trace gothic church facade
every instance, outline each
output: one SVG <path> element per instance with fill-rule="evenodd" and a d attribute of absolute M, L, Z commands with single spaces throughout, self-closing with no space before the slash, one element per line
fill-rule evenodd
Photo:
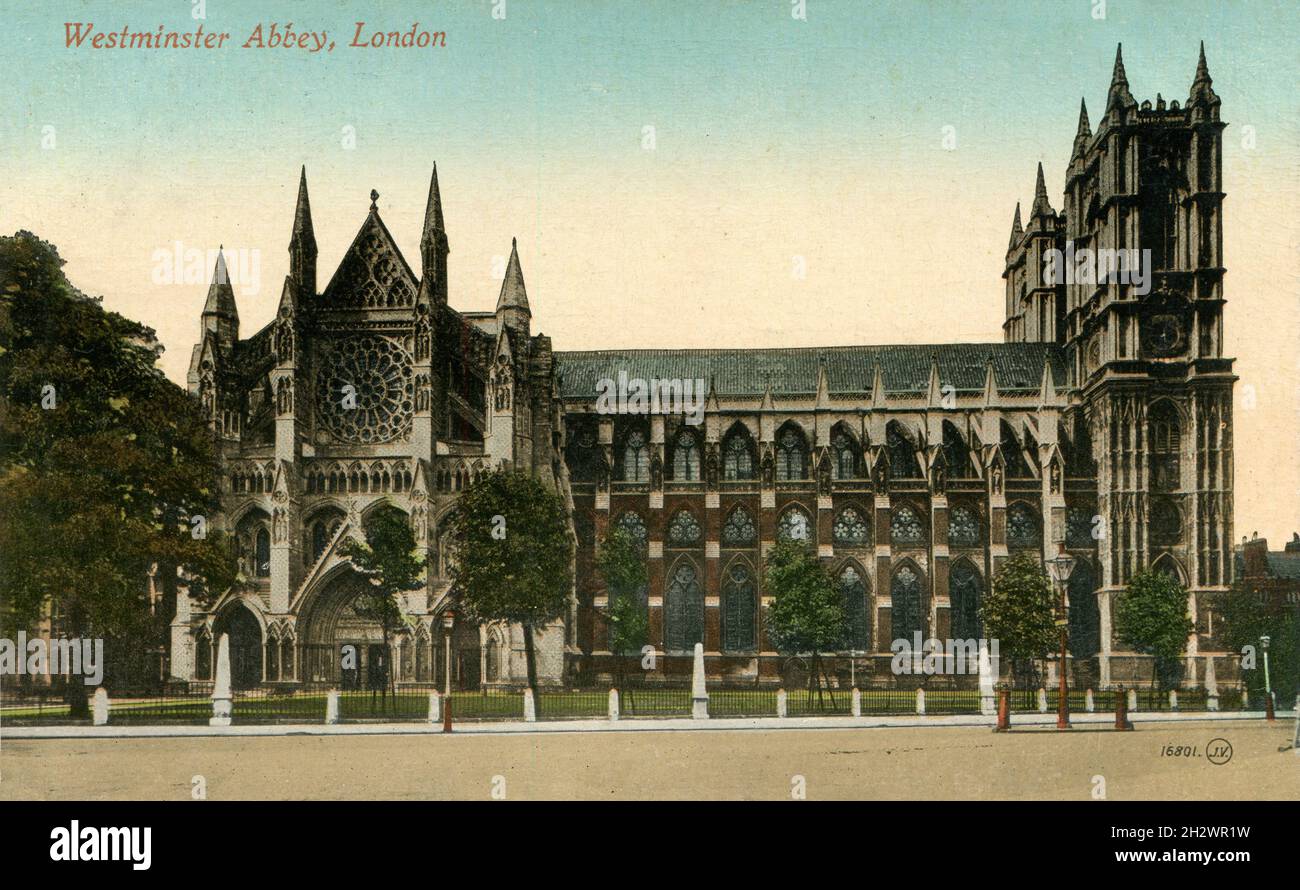
<path fill-rule="evenodd" d="M 776 653 L 765 630 L 764 554 L 781 538 L 803 539 L 828 565 L 841 589 L 856 651 L 881 662 L 899 637 L 980 637 L 979 603 L 999 565 L 1016 552 L 1077 558 L 1068 586 L 1072 666 L 1077 680 L 1102 686 L 1150 676 L 1150 668 L 1117 637 L 1111 620 L 1114 597 L 1144 567 L 1170 572 L 1192 592 L 1187 682 L 1197 682 L 1198 656 L 1215 655 L 1213 603 L 1232 580 L 1232 360 L 1223 355 L 1221 120 L 1202 50 L 1186 104 L 1134 100 L 1120 55 L 1096 133 L 1082 108 L 1060 212 L 1051 206 L 1041 167 L 1027 221 L 1017 207 L 1006 258 L 1003 343 L 808 348 L 553 352 L 548 338 L 530 333 L 531 313 L 517 252 L 512 250 L 495 313 L 461 313 L 449 306 L 446 236 L 435 170 L 427 202 L 418 279 L 397 250 L 374 204 L 337 272 L 321 290 L 304 172 L 290 245 L 291 265 L 274 322 L 241 341 L 233 292 L 219 282 L 211 288 L 188 380 L 222 444 L 226 525 L 239 537 L 247 585 L 200 614 L 182 593 L 173 630 L 172 674 L 186 679 L 210 677 L 214 635 L 231 629 L 246 682 L 361 681 L 366 671 L 390 662 L 398 681 L 506 685 L 524 676 L 519 628 L 468 626 L 456 617 L 442 519 L 460 490 L 485 469 L 507 463 L 545 478 L 571 503 L 578 569 L 570 614 L 544 634 L 542 672 L 551 683 L 612 673 L 606 594 L 592 565 L 597 542 L 615 525 L 642 541 L 650 575 L 641 599 L 664 677 L 688 670 L 689 652 L 702 642 L 711 674 L 747 678 L 765 674 Z M 347 609 L 359 582 L 338 547 L 381 502 L 405 510 L 430 561 L 428 585 L 405 598 L 411 626 L 385 654 L 376 631 Z M 707 381 L 702 424 L 679 414 L 602 414 L 597 388 L 619 378 Z M 1075 257 L 1100 250 L 1139 251 L 1147 263 L 1145 282 L 1112 270 L 1057 279 L 1046 262 L 1051 251 Z M 340 645 L 356 645 L 366 662 L 348 677 L 336 668 Z"/>

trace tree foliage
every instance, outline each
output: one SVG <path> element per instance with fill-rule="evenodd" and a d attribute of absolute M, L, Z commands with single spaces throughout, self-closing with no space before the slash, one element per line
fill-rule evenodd
<path fill-rule="evenodd" d="M 0 516 L 0 600 L 6 605 L 6 620 L 19 627 L 29 626 L 47 607 L 55 612 L 66 635 L 104 635 L 107 657 L 159 644 L 170 620 L 178 571 L 199 577 L 190 590 L 202 601 L 226 589 L 236 578 L 231 539 L 206 527 L 218 508 L 218 467 L 213 438 L 196 400 L 167 379 L 156 366 L 161 350 L 151 329 L 103 308 L 67 281 L 57 249 L 28 232 L 0 238 Z M 162 611 L 150 612 L 145 575 L 155 566 L 165 597 Z"/>
<path fill-rule="evenodd" d="M 1154 656 L 1157 681 L 1163 686 L 1176 677 L 1178 664 L 1194 626 L 1188 614 L 1188 592 L 1172 575 L 1147 569 L 1133 576 L 1123 594 L 1118 596 L 1114 604 L 1114 620 L 1117 635 L 1136 651 Z"/>
<path fill-rule="evenodd" d="M 649 580 L 643 549 L 631 534 L 621 527 L 614 527 L 599 545 L 594 565 L 607 586 L 609 604 L 607 618 L 609 623 L 610 649 L 617 654 L 630 654 L 638 652 L 648 642 L 648 616 L 639 596 Z"/>
<path fill-rule="evenodd" d="M 1249 588 L 1240 578 L 1215 602 L 1215 611 L 1219 620 L 1218 635 L 1227 649 L 1240 653 L 1248 646 L 1255 648 L 1254 667 L 1243 671 L 1245 685 L 1252 696 L 1261 696 L 1266 691 L 1260 638 L 1268 635 L 1271 685 L 1281 706 L 1291 703 L 1300 691 L 1300 613 Z"/>
<path fill-rule="evenodd" d="M 450 521 L 455 549 L 452 560 L 452 574 L 457 588 L 459 609 L 475 621 L 507 621 L 523 625 L 530 687 L 537 686 L 533 632 L 566 614 L 573 585 L 574 541 L 570 531 L 565 503 L 558 494 L 538 480 L 520 471 L 502 469 L 488 472 L 462 492 Z"/>
<path fill-rule="evenodd" d="M 1051 582 L 1036 556 L 1032 553 L 1022 552 L 1011 556 L 995 574 L 989 591 L 980 603 L 979 611 L 987 638 L 998 640 L 1000 654 L 1011 659 L 1013 670 L 1020 677 L 1026 677 L 1030 659 L 1045 657 L 1057 644 L 1058 636 L 1054 623 L 1054 596 Z"/>
<path fill-rule="evenodd" d="M 773 599 L 767 613 L 767 633 L 778 651 L 789 654 L 818 653 L 834 651 L 844 648 L 849 633 L 841 596 L 829 571 L 808 547 L 794 541 L 780 541 L 771 549 L 765 563 L 765 584 Z"/>

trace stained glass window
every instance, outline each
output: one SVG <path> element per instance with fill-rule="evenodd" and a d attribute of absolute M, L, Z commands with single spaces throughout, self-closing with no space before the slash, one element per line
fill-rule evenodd
<path fill-rule="evenodd" d="M 924 623 L 921 611 L 921 585 L 919 576 L 910 566 L 904 565 L 894 575 L 891 587 L 892 617 L 893 635 L 895 639 L 907 639 L 911 644 L 914 633 L 919 632 L 924 636 Z"/>
<path fill-rule="evenodd" d="M 723 649 L 730 652 L 747 651 L 755 648 L 755 626 L 756 594 L 753 576 L 746 566 L 734 565 L 729 569 L 723 588 Z"/>
<path fill-rule="evenodd" d="M 682 561 L 674 571 L 666 594 L 665 615 L 665 647 L 668 652 L 683 653 L 691 651 L 697 642 L 703 642 L 703 597 L 697 571 L 691 563 Z"/>
<path fill-rule="evenodd" d="M 726 441 L 724 449 L 724 477 L 728 480 L 748 480 L 753 479 L 753 459 L 748 435 L 740 431 L 736 431 L 731 434 Z"/>
<path fill-rule="evenodd" d="M 900 505 L 893 508 L 891 516 L 891 539 L 895 545 L 918 544 L 924 542 L 924 530 L 917 512 L 912 507 L 905 505 Z"/>
<path fill-rule="evenodd" d="M 949 582 L 950 612 L 953 639 L 979 639 L 982 635 L 982 623 L 979 617 L 979 609 L 982 593 L 982 584 L 979 574 L 969 562 L 961 560 L 954 565 L 950 573 Z"/>
<path fill-rule="evenodd" d="M 869 539 L 869 528 L 858 510 L 852 507 L 847 507 L 838 514 L 833 525 L 833 537 L 834 543 L 847 546 L 861 546 L 867 544 Z"/>
<path fill-rule="evenodd" d="M 629 482 L 649 482 L 650 453 L 644 434 L 638 430 L 634 430 L 626 437 L 623 454 L 623 480 Z"/>
<path fill-rule="evenodd" d="M 737 506 L 729 515 L 723 527 L 721 536 L 723 545 L 734 546 L 745 546 L 753 544 L 756 539 L 756 531 L 754 519 L 747 509 L 742 506 Z"/>
<path fill-rule="evenodd" d="M 977 546 L 980 541 L 980 533 L 978 516 L 972 509 L 962 506 L 957 506 L 950 511 L 949 520 L 948 541 L 950 546 Z"/>
<path fill-rule="evenodd" d="M 618 525 L 628 533 L 640 546 L 645 547 L 648 541 L 648 533 L 644 521 L 636 512 L 628 512 L 619 517 Z"/>
<path fill-rule="evenodd" d="M 849 648 L 860 651 L 870 651 L 871 623 L 866 596 L 866 589 L 863 577 L 854 566 L 850 565 L 843 569 L 839 577 L 839 584 L 848 630 L 848 640 Z"/>
<path fill-rule="evenodd" d="M 1022 503 L 1015 503 L 1008 509 L 1007 518 L 1007 532 L 1008 546 L 1017 547 L 1031 547 L 1036 546 L 1040 543 L 1041 535 L 1037 514 L 1029 507 Z"/>
<path fill-rule="evenodd" d="M 1067 513 L 1067 543 L 1069 547 L 1082 548 L 1091 547 L 1095 543 L 1092 534 L 1094 522 L 1094 513 L 1090 510 L 1078 507 L 1071 507 Z"/>
<path fill-rule="evenodd" d="M 701 529 L 693 514 L 686 510 L 681 510 L 674 515 L 670 523 L 668 531 L 668 539 L 671 544 L 677 546 L 685 546 L 697 543 L 701 537 Z"/>
<path fill-rule="evenodd" d="M 682 431 L 676 438 L 673 451 L 673 479 L 680 481 L 698 481 L 700 477 L 700 452 L 695 437 L 688 432 Z"/>
<path fill-rule="evenodd" d="M 778 537 L 783 540 L 807 542 L 811 540 L 811 525 L 808 515 L 799 508 L 791 507 L 781 514 L 778 524 Z"/>
<path fill-rule="evenodd" d="M 359 444 L 388 443 L 409 433 L 413 409 L 413 383 L 411 358 L 395 339 L 374 335 L 365 335 L 337 340 L 321 352 L 316 386 L 317 413 L 323 427 L 341 441 Z"/>
<path fill-rule="evenodd" d="M 856 464 L 856 449 L 853 441 L 848 435 L 841 431 L 836 433 L 832 440 L 832 447 L 835 453 L 835 465 L 836 478 L 843 479 L 851 479 L 857 477 Z"/>
<path fill-rule="evenodd" d="M 891 476 L 895 478 L 920 478 L 922 475 L 913 444 L 902 431 L 897 421 L 891 421 L 887 427 L 887 444 Z"/>
<path fill-rule="evenodd" d="M 807 455 L 802 436 L 793 429 L 787 428 L 780 436 L 777 445 L 776 474 L 778 480 L 801 480 L 807 478 Z"/>

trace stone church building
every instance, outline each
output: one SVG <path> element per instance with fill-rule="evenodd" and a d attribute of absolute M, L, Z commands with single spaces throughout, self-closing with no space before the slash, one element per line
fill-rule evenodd
<path fill-rule="evenodd" d="M 616 524 L 643 542 L 650 578 L 641 598 L 664 676 L 689 669 L 687 654 L 701 641 L 713 674 L 754 678 L 775 655 L 764 628 L 763 554 L 780 538 L 806 539 L 835 574 L 851 621 L 856 652 L 883 657 L 897 637 L 981 637 L 978 604 L 999 564 L 1021 550 L 1048 560 L 1065 551 L 1078 559 L 1068 587 L 1074 677 L 1101 686 L 1151 674 L 1112 632 L 1111 602 L 1135 573 L 1149 566 L 1169 572 L 1189 587 L 1196 630 L 1188 642 L 1188 682 L 1196 683 L 1202 656 L 1220 653 L 1210 632 L 1214 599 L 1233 579 L 1232 360 L 1223 356 L 1221 120 L 1202 50 L 1186 103 L 1134 100 L 1120 55 L 1095 133 L 1084 108 L 1071 146 L 1062 207 L 1052 207 L 1040 164 L 1033 205 L 1016 213 L 1006 254 L 1004 342 L 811 348 L 553 352 L 550 339 L 534 332 L 520 259 L 512 248 L 495 313 L 460 312 L 450 306 L 445 228 L 436 169 L 428 193 L 417 275 L 399 251 L 373 202 L 338 270 L 321 286 L 304 170 L 289 247 L 291 263 L 275 320 L 245 340 L 221 263 L 208 297 L 187 383 L 209 415 L 224 461 L 224 525 L 238 537 L 245 584 L 200 612 L 182 590 L 173 626 L 171 674 L 182 679 L 211 677 L 215 637 L 230 632 L 237 683 L 371 682 L 391 665 L 397 680 L 463 687 L 517 682 L 524 674 L 522 636 L 517 626 L 474 626 L 455 616 L 444 519 L 459 491 L 489 468 L 504 464 L 532 471 L 571 503 L 578 569 L 570 613 L 543 635 L 538 668 L 550 683 L 610 673 L 605 590 L 591 567 L 596 543 Z M 405 511 L 428 558 L 428 582 L 404 598 L 409 625 L 385 654 L 379 630 L 349 610 L 360 581 L 339 548 L 385 502 Z M 706 396 L 701 424 L 680 413 L 607 413 L 596 401 L 601 385 L 621 377 L 670 385 L 702 380 Z M 1084 268 L 1096 252 L 1140 251 L 1142 267 Z M 346 645 L 360 655 L 355 668 L 339 667 Z"/>

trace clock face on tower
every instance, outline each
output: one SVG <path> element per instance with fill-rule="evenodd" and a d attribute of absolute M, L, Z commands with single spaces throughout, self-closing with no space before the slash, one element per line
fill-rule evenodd
<path fill-rule="evenodd" d="M 397 340 L 377 335 L 363 335 L 333 341 L 319 357 L 316 381 L 316 407 L 320 426 L 339 441 L 357 444 L 375 444 L 391 441 L 407 434 L 411 425 L 413 393 L 411 358 Z"/>
<path fill-rule="evenodd" d="M 1161 313 L 1148 316 L 1142 322 L 1142 341 L 1144 349 L 1149 355 L 1156 357 L 1171 357 L 1183 353 L 1187 347 L 1186 322 L 1180 314 L 1170 313 Z"/>

